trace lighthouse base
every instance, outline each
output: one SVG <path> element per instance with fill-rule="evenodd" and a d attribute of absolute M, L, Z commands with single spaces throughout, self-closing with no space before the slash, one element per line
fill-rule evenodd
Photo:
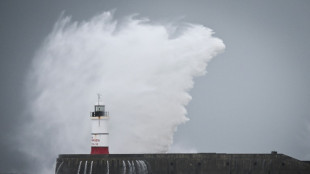
<path fill-rule="evenodd" d="M 109 154 L 109 150 L 108 147 L 91 147 L 91 154 Z"/>

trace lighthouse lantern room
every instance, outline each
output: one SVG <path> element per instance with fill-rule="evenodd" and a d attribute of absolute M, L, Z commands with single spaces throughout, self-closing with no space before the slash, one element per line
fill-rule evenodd
<path fill-rule="evenodd" d="M 109 134 L 108 129 L 109 113 L 105 110 L 105 105 L 101 104 L 100 101 L 100 96 L 98 93 L 98 104 L 94 106 L 94 112 L 91 112 L 91 117 L 90 115 L 91 121 L 91 154 L 109 154 L 109 149 L 108 138 Z"/>

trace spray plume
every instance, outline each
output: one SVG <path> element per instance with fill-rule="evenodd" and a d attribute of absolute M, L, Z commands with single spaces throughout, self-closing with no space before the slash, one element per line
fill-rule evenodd
<path fill-rule="evenodd" d="M 30 103 L 30 112 L 33 117 L 33 122 L 25 132 L 33 131 L 27 136 L 40 141 L 36 143 L 28 143 L 27 152 L 46 165 L 54 162 L 57 155 L 61 153 L 90 153 L 90 129 L 89 112 L 93 110 L 93 105 L 96 101 L 96 94 L 99 92 L 110 113 L 110 153 L 163 153 L 168 151 L 173 139 L 173 135 L 178 125 L 184 123 L 188 120 L 185 106 L 192 99 L 188 92 L 193 86 L 193 77 L 205 74 L 208 61 L 225 47 L 221 40 L 212 36 L 213 31 L 203 26 L 188 24 L 177 34 L 173 28 L 158 24 L 152 24 L 148 20 L 129 17 L 121 23 L 114 19 L 110 12 L 105 12 L 87 21 L 79 22 L 72 22 L 70 17 L 62 17 L 57 22 L 52 31 L 34 57 L 33 66 L 29 73 L 28 84 L 28 95 Z"/>

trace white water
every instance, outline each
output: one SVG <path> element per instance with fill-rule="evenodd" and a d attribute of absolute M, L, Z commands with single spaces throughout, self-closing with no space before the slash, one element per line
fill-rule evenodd
<path fill-rule="evenodd" d="M 123 174 L 126 174 L 126 165 L 125 161 L 122 161 L 123 165 Z"/>
<path fill-rule="evenodd" d="M 142 168 L 138 162 L 138 160 L 135 160 L 135 161 L 137 168 L 136 170 L 138 174 L 142 173 L 141 172 L 141 168 Z"/>
<path fill-rule="evenodd" d="M 87 161 L 85 161 L 84 172 L 84 174 L 86 174 L 87 170 Z"/>
<path fill-rule="evenodd" d="M 94 161 L 91 161 L 91 165 L 89 174 L 92 174 L 93 162 Z"/>
<path fill-rule="evenodd" d="M 132 173 L 135 174 L 136 174 L 136 167 L 133 160 L 132 162 L 131 160 L 132 167 L 133 169 Z"/>
<path fill-rule="evenodd" d="M 129 170 L 127 172 L 126 167 L 127 165 L 125 161 L 123 161 L 123 166 L 122 170 L 124 174 L 126 173 L 131 174 L 147 174 L 148 172 L 147 166 L 143 160 L 136 160 L 134 161 L 127 161 Z"/>
<path fill-rule="evenodd" d="M 64 160 L 58 167 L 56 171 L 56 174 L 58 174 L 59 169 L 60 169 L 64 162 Z"/>
<path fill-rule="evenodd" d="M 33 67 L 29 70 L 28 87 L 29 111 L 32 116 L 33 123 L 29 125 L 24 132 L 29 133 L 24 136 L 31 142 L 23 146 L 25 152 L 42 162 L 42 166 L 50 169 L 58 154 L 83 153 L 90 153 L 90 131 L 89 112 L 93 110 L 93 105 L 96 100 L 96 94 L 100 92 L 107 109 L 110 113 L 110 153 L 164 153 L 168 151 L 172 142 L 174 133 L 179 125 L 189 120 L 186 116 L 187 112 L 185 107 L 192 98 L 188 93 L 194 84 L 193 78 L 205 74 L 207 64 L 216 54 L 224 49 L 223 41 L 212 36 L 212 30 L 200 25 L 166 26 L 128 17 L 124 22 L 116 21 L 108 11 L 89 20 L 81 22 L 72 22 L 69 17 L 63 17 L 57 21 L 53 30 L 46 39 L 44 43 L 38 50 L 33 60 Z M 31 143 L 39 139 L 40 143 Z"/>
<path fill-rule="evenodd" d="M 146 174 L 148 173 L 148 169 L 146 164 L 143 160 L 129 161 L 129 160 L 127 161 L 128 165 L 128 169 L 129 169 L 128 171 L 126 165 L 127 167 L 126 161 L 122 161 L 123 167 L 121 173 L 126 174 L 126 173 L 131 174 Z M 85 161 L 84 168 L 84 174 L 88 173 L 87 172 L 88 165 L 88 161 Z M 89 174 L 92 174 L 93 166 L 93 161 L 91 161 L 90 165 L 90 169 Z M 82 161 L 80 161 L 79 164 L 77 174 L 79 174 L 81 169 Z M 109 174 L 109 164 L 108 160 L 106 164 L 107 168 L 107 174 Z M 58 173 L 58 171 L 63 163 L 63 161 L 59 166 L 57 170 L 56 169 L 56 174 Z"/>
<path fill-rule="evenodd" d="M 138 162 L 140 164 L 140 168 L 142 172 L 142 174 L 147 174 L 148 172 L 147 166 L 143 160 L 138 160 L 137 164 Z"/>
<path fill-rule="evenodd" d="M 129 170 L 129 174 L 132 174 L 133 172 L 133 167 L 130 162 L 131 161 L 126 161 L 128 162 Z"/>
<path fill-rule="evenodd" d="M 111 173 L 109 171 L 109 162 L 107 160 L 107 174 Z"/>
<path fill-rule="evenodd" d="M 80 172 L 82 161 L 80 161 L 79 164 L 77 174 L 80 174 Z"/>

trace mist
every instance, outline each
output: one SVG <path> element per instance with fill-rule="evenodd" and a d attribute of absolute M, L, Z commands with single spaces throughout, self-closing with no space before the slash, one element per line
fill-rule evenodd
<path fill-rule="evenodd" d="M 55 160 L 59 154 L 72 154 L 90 153 L 90 123 L 89 116 L 97 99 L 95 94 L 100 93 L 107 110 L 110 114 L 110 130 L 109 143 L 110 153 L 165 153 L 169 151 L 173 142 L 173 135 L 177 130 L 178 125 L 185 123 L 190 120 L 187 116 L 186 105 L 192 100 L 189 91 L 194 87 L 194 77 L 205 75 L 208 62 L 225 48 L 223 41 L 213 36 L 213 31 L 201 25 L 184 23 L 176 25 L 155 23 L 147 19 L 133 15 L 125 17 L 121 20 L 114 19 L 112 12 L 104 12 L 84 22 L 72 21 L 71 17 L 62 15 L 55 24 L 52 30 L 34 56 L 32 66 L 28 73 L 27 84 L 28 111 L 32 116 L 32 123 L 26 126 L 24 133 L 29 140 L 22 150 L 34 159 L 41 162 L 39 169 L 41 173 L 53 173 Z"/>

